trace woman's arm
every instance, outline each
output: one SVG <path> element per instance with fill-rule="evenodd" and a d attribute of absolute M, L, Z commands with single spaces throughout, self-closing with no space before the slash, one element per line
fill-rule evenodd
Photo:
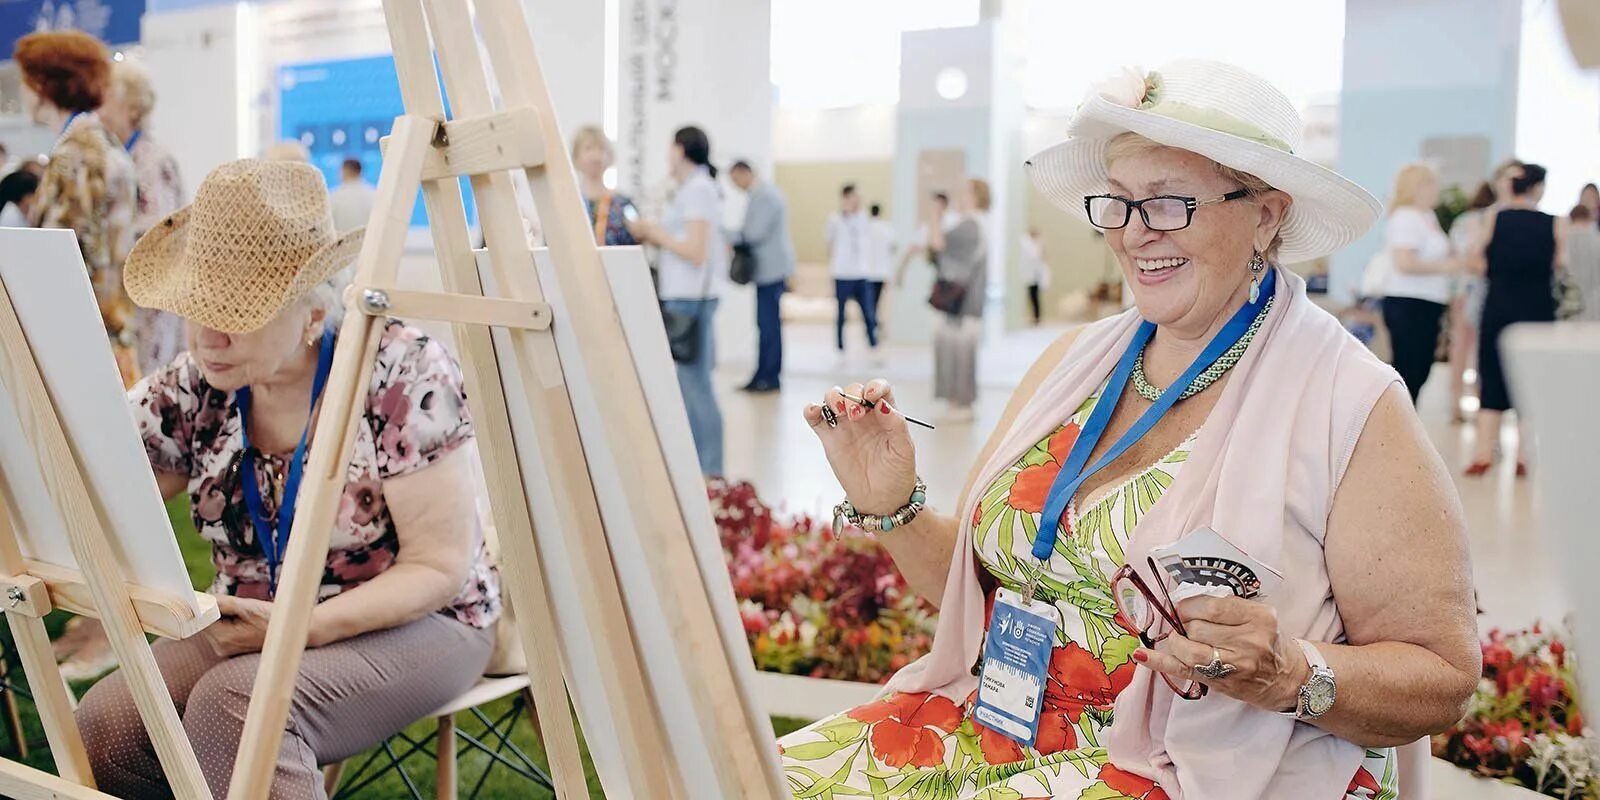
<path fill-rule="evenodd" d="M 1481 653 L 1476 631 L 1472 574 L 1461 507 L 1449 473 L 1429 441 L 1402 388 L 1397 383 L 1384 394 L 1366 424 L 1334 501 L 1325 541 L 1327 567 L 1348 645 L 1316 644 L 1338 679 L 1338 702 L 1315 724 L 1363 746 L 1401 745 L 1445 729 L 1459 720 L 1481 674 Z"/>
<path fill-rule="evenodd" d="M 382 482 L 384 498 L 395 525 L 400 548 L 394 564 L 371 580 L 319 604 L 312 615 L 309 646 L 322 646 L 370 632 L 404 625 L 441 609 L 460 591 L 467 578 L 473 560 L 473 538 L 477 530 L 476 488 L 472 468 L 473 448 L 460 447 L 429 466 Z"/>
<path fill-rule="evenodd" d="M 1486 250 L 1492 240 L 1498 215 L 1494 207 L 1489 207 L 1478 220 L 1475 239 L 1464 258 L 1467 271 L 1476 275 L 1486 275 L 1487 269 Z"/>
<path fill-rule="evenodd" d="M 1554 271 L 1559 274 L 1568 268 L 1570 246 L 1571 226 L 1568 220 L 1562 217 L 1556 217 L 1554 225 L 1556 249 L 1553 267 Z"/>
<path fill-rule="evenodd" d="M 1431 261 L 1421 260 L 1416 249 L 1408 247 L 1391 248 L 1391 258 L 1396 271 L 1403 274 L 1421 275 L 1436 274 L 1447 274 L 1459 271 L 1464 267 L 1463 258 L 1447 257 Z"/>
<path fill-rule="evenodd" d="M 878 535 L 879 540 L 888 551 L 911 589 L 937 608 L 942 600 L 958 537 L 959 527 L 955 517 L 926 509 L 910 524 Z"/>
<path fill-rule="evenodd" d="M 154 472 L 158 488 L 164 501 L 169 501 L 183 493 L 187 490 L 189 478 L 186 474 L 155 469 Z"/>
<path fill-rule="evenodd" d="M 703 266 L 707 261 L 710 227 L 711 223 L 705 220 L 690 220 L 685 225 L 685 236 L 680 238 L 672 236 L 657 228 L 653 243 L 675 254 L 694 265 Z"/>

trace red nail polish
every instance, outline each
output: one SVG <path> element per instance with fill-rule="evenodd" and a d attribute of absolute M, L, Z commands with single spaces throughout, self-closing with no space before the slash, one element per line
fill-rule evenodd
<path fill-rule="evenodd" d="M 1148 656 L 1143 650 L 1137 650 L 1132 654 L 1132 658 L 1137 662 L 1144 663 L 1148 661 Z"/>
<path fill-rule="evenodd" d="M 881 401 L 876 405 L 881 414 L 887 415 L 891 413 L 890 406 L 886 403 Z"/>
<path fill-rule="evenodd" d="M 846 408 L 843 401 L 836 401 L 835 406 L 835 411 L 842 414 L 846 412 Z"/>

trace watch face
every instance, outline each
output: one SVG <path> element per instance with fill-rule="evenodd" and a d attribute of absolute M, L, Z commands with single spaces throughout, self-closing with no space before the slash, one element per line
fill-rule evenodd
<path fill-rule="evenodd" d="M 1327 712 L 1335 702 L 1336 694 L 1336 687 L 1332 680 L 1324 679 L 1314 679 L 1307 685 L 1306 709 L 1310 716 L 1319 716 Z"/>

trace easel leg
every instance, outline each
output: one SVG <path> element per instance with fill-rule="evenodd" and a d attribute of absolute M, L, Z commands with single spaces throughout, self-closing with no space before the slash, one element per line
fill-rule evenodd
<path fill-rule="evenodd" d="M 41 722 L 59 773 L 62 778 L 89 787 L 95 786 L 89 764 L 87 752 L 73 714 L 73 704 L 55 661 L 43 620 L 8 611 L 7 617 Z"/>
<path fill-rule="evenodd" d="M 437 750 L 436 796 L 440 800 L 457 800 L 457 746 L 455 730 L 455 719 L 453 714 L 438 717 L 437 735 L 435 743 Z"/>
<path fill-rule="evenodd" d="M 19 757 L 25 761 L 28 757 L 28 743 L 22 725 L 15 690 L 11 683 L 10 661 L 8 655 L 0 656 L 0 684 L 4 684 L 0 691 L 3 695 L 8 724 L 12 739 L 16 743 Z"/>

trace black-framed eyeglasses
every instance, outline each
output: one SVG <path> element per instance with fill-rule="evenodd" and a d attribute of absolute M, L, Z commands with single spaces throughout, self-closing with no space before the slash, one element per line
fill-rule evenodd
<path fill-rule="evenodd" d="M 1175 195 L 1162 195 L 1135 201 L 1111 195 L 1094 195 L 1083 198 L 1091 224 L 1101 229 L 1112 230 L 1124 228 L 1130 220 L 1133 211 L 1137 209 L 1146 227 L 1152 231 L 1168 232 L 1182 230 L 1191 224 L 1195 211 L 1200 207 L 1222 203 L 1247 197 L 1251 193 L 1246 189 L 1240 189 L 1220 196 L 1206 199 Z"/>
<path fill-rule="evenodd" d="M 1186 637 L 1187 632 L 1179 617 L 1164 581 L 1159 580 L 1163 573 L 1150 557 L 1147 562 L 1152 572 L 1158 576 L 1159 596 L 1151 589 L 1130 564 L 1124 565 L 1114 576 L 1112 582 L 1113 599 L 1120 615 L 1136 632 L 1145 649 L 1152 649 L 1173 632 Z M 1197 681 L 1176 681 L 1165 673 L 1161 673 L 1164 680 L 1179 697 L 1190 700 L 1202 699 L 1207 693 L 1207 686 Z M 1170 630 L 1159 634 L 1151 633 L 1162 620 Z"/>

